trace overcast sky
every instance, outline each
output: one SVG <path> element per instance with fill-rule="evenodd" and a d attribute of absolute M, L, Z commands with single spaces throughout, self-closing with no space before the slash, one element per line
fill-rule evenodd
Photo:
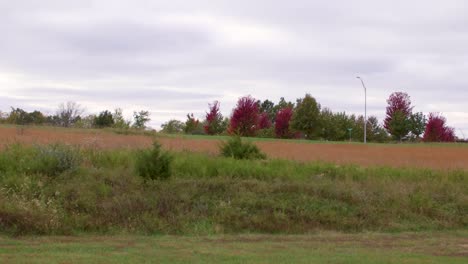
<path fill-rule="evenodd" d="M 129 118 L 134 110 L 146 109 L 151 111 L 152 126 L 159 129 L 160 124 L 172 118 L 183 120 L 188 112 L 202 119 L 210 101 L 219 100 L 223 114 L 229 115 L 238 98 L 249 94 L 258 99 L 269 99 L 277 102 L 281 96 L 292 101 L 308 92 L 323 105 L 335 111 L 363 114 L 364 94 L 357 75 L 363 76 L 368 88 L 368 112 L 382 120 L 385 114 L 386 100 L 393 91 L 403 91 L 410 95 L 416 112 L 441 112 L 461 136 L 461 130 L 468 134 L 468 1 L 436 0 L 357 1 L 271 0 L 174 0 L 128 1 L 106 0 L 55 1 L 49 0 L 0 0 L 0 110 L 8 111 L 10 106 L 53 113 L 60 102 L 75 101 L 85 107 L 87 114 L 121 107 Z"/>

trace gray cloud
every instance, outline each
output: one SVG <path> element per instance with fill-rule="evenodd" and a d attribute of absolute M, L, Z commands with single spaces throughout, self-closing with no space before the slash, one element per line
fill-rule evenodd
<path fill-rule="evenodd" d="M 13 100 L 26 108 L 49 104 L 54 106 L 68 98 L 73 98 L 89 105 L 89 111 L 110 107 L 146 108 L 155 113 L 154 123 L 156 127 L 168 118 L 184 118 L 186 112 L 194 112 L 202 116 L 209 102 L 216 99 L 221 100 L 223 113 L 228 115 L 238 96 L 250 94 L 260 99 L 272 99 L 276 101 L 282 96 L 292 101 L 308 92 L 315 96 L 322 104 L 335 110 L 362 113 L 363 91 L 355 77 L 361 74 L 369 87 L 369 112 L 383 118 L 385 109 L 386 99 L 391 92 L 404 91 L 410 94 L 417 111 L 437 111 L 445 114 L 450 124 L 468 131 L 466 101 L 468 97 L 468 81 L 464 76 L 468 70 L 468 4 L 463 0 L 435 1 L 381 1 L 359 0 L 352 1 L 260 0 L 255 1 L 205 0 L 141 1 L 136 4 L 131 1 L 97 1 L 87 0 L 71 2 L 49 0 L 35 1 L 18 0 L 14 1 L 0 1 L 0 30 L 2 37 L 0 44 L 0 109 L 5 110 Z"/>

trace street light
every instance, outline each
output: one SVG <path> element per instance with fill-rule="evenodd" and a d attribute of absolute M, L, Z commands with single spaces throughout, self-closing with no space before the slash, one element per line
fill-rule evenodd
<path fill-rule="evenodd" d="M 357 76 L 356 78 L 360 80 L 364 89 L 365 95 L 365 108 L 364 125 L 364 142 L 366 145 L 367 141 L 367 90 L 363 80 L 361 77 Z"/>

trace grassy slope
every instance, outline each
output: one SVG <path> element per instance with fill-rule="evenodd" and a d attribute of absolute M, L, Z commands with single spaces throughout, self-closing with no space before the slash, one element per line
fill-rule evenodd
<path fill-rule="evenodd" d="M 289 161 L 241 161 L 190 153 L 175 153 L 170 181 L 144 182 L 133 170 L 135 151 L 81 151 L 82 161 L 79 168 L 73 172 L 54 174 L 53 167 L 44 166 L 48 160 L 42 160 L 50 150 L 39 151 L 32 147 L 17 147 L 0 154 L 0 225 L 3 231 L 16 234 L 114 233 L 125 232 L 152 234 L 235 234 L 249 232 L 298 234 L 316 230 L 361 231 L 369 230 L 376 231 L 444 230 L 466 228 L 468 224 L 468 172 L 460 171 L 449 172 L 412 169 L 362 168 L 355 166 L 336 166 L 332 164 L 312 163 L 305 164 Z M 59 155 L 65 156 L 76 152 L 72 150 Z"/>
<path fill-rule="evenodd" d="M 0 237 L 0 259 L 2 263 L 147 263 L 296 263 L 357 263 L 361 264 L 370 263 L 466 263 L 468 255 L 466 247 L 468 233 L 463 232 L 429 233 L 407 233 L 395 235 L 369 234 L 354 234 L 324 233 L 296 236 L 247 235 L 233 236 L 185 237 L 164 236 L 158 237 L 124 236 L 102 237 L 57 237 L 23 238 L 16 239 Z"/>

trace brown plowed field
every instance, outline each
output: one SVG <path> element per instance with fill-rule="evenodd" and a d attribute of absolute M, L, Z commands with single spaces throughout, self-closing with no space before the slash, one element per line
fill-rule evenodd
<path fill-rule="evenodd" d="M 272 158 L 278 158 L 305 161 L 319 160 L 341 164 L 356 164 L 365 166 L 380 165 L 396 167 L 413 167 L 439 169 L 468 169 L 468 146 L 428 145 L 384 145 L 340 144 L 314 143 L 291 141 L 257 141 L 257 145 Z M 54 128 L 27 128 L 21 133 L 16 128 L 8 127 L 0 127 L 0 147 L 11 143 L 18 142 L 30 144 L 41 144 L 59 142 L 81 145 L 80 146 L 106 149 L 129 148 L 140 148 L 150 146 L 153 141 L 152 137 L 140 135 L 120 135 L 103 131 L 70 130 Z M 219 140 L 165 137 L 161 137 L 157 139 L 165 148 L 178 151 L 185 150 L 210 153 L 214 154 L 218 152 Z"/>

